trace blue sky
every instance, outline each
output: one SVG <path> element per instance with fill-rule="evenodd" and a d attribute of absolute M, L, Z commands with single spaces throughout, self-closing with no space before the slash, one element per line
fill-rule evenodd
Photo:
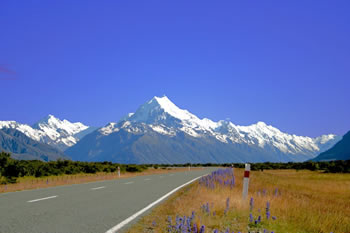
<path fill-rule="evenodd" d="M 199 116 L 217 120 L 229 118 L 234 124 L 247 125 L 261 120 L 284 131 L 298 135 L 315 136 L 327 133 L 335 133 L 341 135 L 350 130 L 350 42 L 350 1 L 166 1 L 15 1 L 5 0 L 0 3 L 0 83 L 1 97 L 0 120 L 13 120 L 31 124 L 50 114 L 73 121 L 80 121 L 88 125 L 101 126 L 111 121 L 116 121 L 154 96 L 166 95 L 176 104 Z"/>

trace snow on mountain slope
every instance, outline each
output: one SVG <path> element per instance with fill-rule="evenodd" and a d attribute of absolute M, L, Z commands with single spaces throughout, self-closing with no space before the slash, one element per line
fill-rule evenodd
<path fill-rule="evenodd" d="M 165 96 L 161 97 L 155 97 L 138 108 L 136 112 L 125 117 L 119 122 L 108 125 L 100 130 L 105 135 L 118 131 L 123 128 L 130 132 L 138 133 L 143 131 L 144 127 L 137 128 L 133 123 L 142 123 L 147 125 L 158 133 L 172 137 L 176 136 L 178 132 L 183 132 L 193 137 L 213 137 L 224 143 L 241 144 L 245 144 L 253 146 L 257 146 L 264 149 L 278 151 L 284 154 L 303 154 L 312 157 L 334 145 L 340 138 L 333 134 L 325 135 L 315 138 L 293 135 L 285 133 L 274 127 L 261 122 L 247 126 L 240 126 L 228 121 L 223 121 L 215 122 L 207 118 L 201 119 L 188 111 L 179 108 Z"/>
<path fill-rule="evenodd" d="M 46 136 L 44 132 L 39 130 L 34 129 L 30 126 L 26 124 L 22 124 L 15 121 L 0 121 L 0 129 L 5 128 L 11 128 L 16 129 L 21 132 L 25 134 L 27 136 L 37 141 L 38 141 L 42 140 L 40 139 Z"/>
<path fill-rule="evenodd" d="M 48 116 L 37 123 L 32 127 L 26 124 L 22 124 L 14 121 L 0 121 L 0 128 L 11 128 L 16 129 L 34 140 L 49 144 L 64 151 L 67 148 L 76 144 L 79 139 L 75 135 L 84 131 L 84 130 L 88 130 L 89 127 L 79 122 L 75 123 L 72 123 L 66 120 L 61 120 L 57 118 L 52 115 L 48 115 Z"/>
<path fill-rule="evenodd" d="M 109 123 L 105 126 L 101 128 L 98 130 L 101 134 L 106 135 L 108 135 L 114 132 L 120 131 L 118 130 L 120 129 L 116 127 L 116 124 L 118 123 L 112 122 Z"/>
<path fill-rule="evenodd" d="M 87 129 L 89 127 L 79 122 L 73 123 L 72 123 L 64 119 L 63 121 L 57 118 L 52 115 L 47 115 L 49 116 L 45 118 L 34 125 L 33 124 L 33 128 L 42 130 L 43 131 L 49 136 L 53 139 L 55 139 L 58 135 L 63 133 L 67 135 L 73 135 Z M 60 133 L 56 132 L 60 130 Z"/>

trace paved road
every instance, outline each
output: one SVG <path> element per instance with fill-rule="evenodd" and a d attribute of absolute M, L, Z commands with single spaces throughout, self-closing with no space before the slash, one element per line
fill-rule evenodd
<path fill-rule="evenodd" d="M 212 172 L 213 168 L 198 170 L 187 172 L 180 172 L 168 174 L 154 175 L 104 181 L 66 186 L 60 186 L 51 188 L 0 194 L 0 233 L 37 233 L 60 232 L 77 233 L 81 232 L 88 233 L 103 233 L 166 194 L 175 188 L 197 177 Z"/>

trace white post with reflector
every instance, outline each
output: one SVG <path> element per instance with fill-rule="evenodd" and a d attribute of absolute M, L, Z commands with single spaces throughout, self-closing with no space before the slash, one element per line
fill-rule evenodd
<path fill-rule="evenodd" d="M 243 181 L 243 199 L 246 199 L 248 194 L 249 180 L 250 168 L 250 164 L 245 164 L 244 178 Z"/>
<path fill-rule="evenodd" d="M 120 178 L 120 167 L 118 165 L 118 178 Z"/>

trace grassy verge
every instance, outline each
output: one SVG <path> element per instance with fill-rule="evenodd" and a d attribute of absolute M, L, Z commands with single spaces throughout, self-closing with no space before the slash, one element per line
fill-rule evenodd
<path fill-rule="evenodd" d="M 40 178 L 30 176 L 22 177 L 18 178 L 17 183 L 11 184 L 0 184 L 0 193 L 7 192 L 19 191 L 23 190 L 43 188 L 64 185 L 84 183 L 97 181 L 117 179 L 119 178 L 116 172 L 112 173 L 107 173 L 101 172 L 94 174 L 86 174 L 64 175 L 56 176 L 38 177 Z M 173 168 L 159 169 L 149 168 L 141 172 L 127 172 L 121 173 L 121 178 L 125 178 L 129 177 L 146 175 L 159 174 L 170 173 L 175 172 L 188 171 L 188 168 Z M 191 168 L 191 170 L 200 169 L 202 168 Z"/>
<path fill-rule="evenodd" d="M 127 233 L 142 232 L 200 232 L 200 228 L 204 225 L 204 232 L 243 232 L 287 232 L 294 233 L 337 232 L 341 233 L 350 232 L 350 174 L 329 174 L 309 171 L 281 170 L 257 171 L 251 173 L 249 196 L 244 202 L 242 198 L 242 191 L 243 169 L 235 169 L 235 184 L 233 188 L 227 183 L 219 184 L 232 178 L 230 174 L 224 173 L 215 177 L 216 181 L 202 182 L 197 182 L 183 189 L 171 197 L 158 207 L 154 208 L 150 214 L 144 217 L 130 229 Z"/>

